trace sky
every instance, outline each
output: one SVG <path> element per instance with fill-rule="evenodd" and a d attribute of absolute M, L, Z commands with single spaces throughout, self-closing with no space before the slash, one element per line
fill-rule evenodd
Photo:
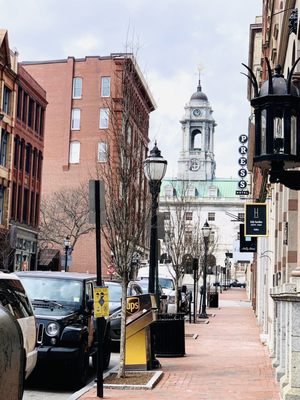
<path fill-rule="evenodd" d="M 10 48 L 19 52 L 19 61 L 30 61 L 64 59 L 70 56 L 81 58 L 88 56 L 104 56 L 125 51 L 133 49 L 157 106 L 156 110 L 150 115 L 150 150 L 156 140 L 163 157 L 168 161 L 167 177 L 177 177 L 177 163 L 182 141 L 180 120 L 184 112 L 184 107 L 197 88 L 200 66 L 202 91 L 206 94 L 213 110 L 213 115 L 217 125 L 215 129 L 215 142 L 216 178 L 238 178 L 239 135 L 247 133 L 250 105 L 246 98 L 247 78 L 239 72 L 246 72 L 241 63 L 248 64 L 249 27 L 262 12 L 262 0 L 89 0 L 1 0 L 0 28 L 8 30 Z"/>

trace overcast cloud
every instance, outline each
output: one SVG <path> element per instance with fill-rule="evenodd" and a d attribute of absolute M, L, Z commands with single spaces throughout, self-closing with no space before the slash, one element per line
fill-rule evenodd
<path fill-rule="evenodd" d="M 249 105 L 246 98 L 246 78 L 239 73 L 243 71 L 242 62 L 247 63 L 248 55 L 249 25 L 255 22 L 255 17 L 261 14 L 262 0 L 184 0 L 6 0 L 0 0 L 1 10 L 0 18 L 1 22 L 0 27 L 8 30 L 10 47 L 19 51 L 19 61 L 61 59 L 69 56 L 80 57 L 91 55 L 105 56 L 111 53 L 124 52 L 126 43 L 133 42 L 138 51 L 138 62 L 157 104 L 157 110 L 151 114 L 151 126 L 150 135 L 151 141 L 157 140 L 158 145 L 169 164 L 167 175 L 171 177 L 177 175 L 177 161 L 181 144 L 181 129 L 179 121 L 183 114 L 184 107 L 197 87 L 198 73 L 198 65 L 202 66 L 201 78 L 202 90 L 206 93 L 213 109 L 217 125 L 215 133 L 215 157 L 217 164 L 217 177 L 233 177 L 237 178 L 239 135 L 247 132 Z"/>

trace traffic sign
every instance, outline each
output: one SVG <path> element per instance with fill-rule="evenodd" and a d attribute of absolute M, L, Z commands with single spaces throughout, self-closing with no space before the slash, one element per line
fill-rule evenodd
<path fill-rule="evenodd" d="M 109 306 L 108 291 L 108 287 L 95 287 L 94 290 L 94 316 L 95 318 L 108 317 L 109 315 Z"/>

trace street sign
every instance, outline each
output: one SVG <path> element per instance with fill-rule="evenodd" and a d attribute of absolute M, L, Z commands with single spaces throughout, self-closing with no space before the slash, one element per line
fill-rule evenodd
<path fill-rule="evenodd" d="M 95 318 L 108 317 L 109 315 L 109 308 L 108 291 L 108 287 L 95 287 L 94 290 L 94 314 Z"/>

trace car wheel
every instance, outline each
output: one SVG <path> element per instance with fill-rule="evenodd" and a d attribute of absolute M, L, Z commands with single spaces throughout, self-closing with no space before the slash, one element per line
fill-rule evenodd
<path fill-rule="evenodd" d="M 74 366 L 74 370 L 73 381 L 75 386 L 79 388 L 85 385 L 87 381 L 89 363 L 89 359 L 88 348 L 87 342 L 83 342 L 81 345 L 79 352 L 79 355 Z"/>

